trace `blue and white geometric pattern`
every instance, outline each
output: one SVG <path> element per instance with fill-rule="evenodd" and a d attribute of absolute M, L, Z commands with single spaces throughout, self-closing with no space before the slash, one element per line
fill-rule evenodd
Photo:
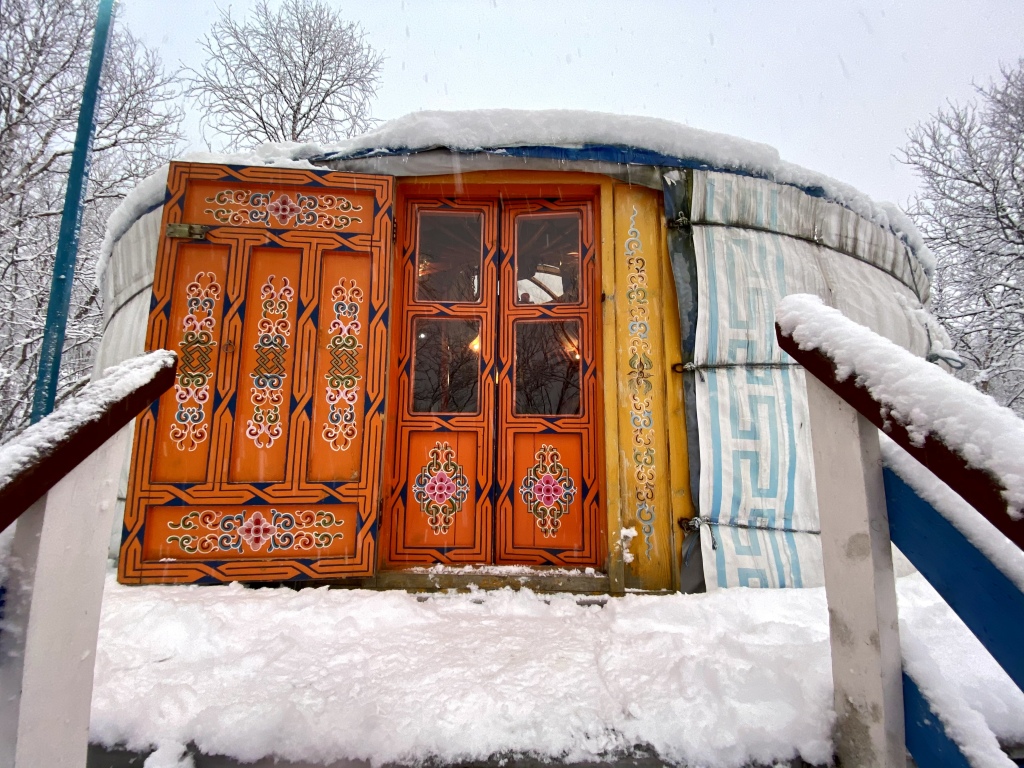
<path fill-rule="evenodd" d="M 822 583 L 821 559 L 803 373 L 776 345 L 774 333 L 774 305 L 787 292 L 787 261 L 793 257 L 794 239 L 768 232 L 719 226 L 694 226 L 699 281 L 704 289 L 699 306 L 696 344 L 698 429 L 701 445 L 700 511 L 711 523 L 701 532 L 707 587 L 812 587 Z M 824 287 L 817 269 L 798 269 L 801 279 L 796 291 L 818 293 Z M 708 179 L 706 208 L 715 204 L 714 179 Z M 770 217 L 775 209 L 770 199 L 764 207 Z"/>

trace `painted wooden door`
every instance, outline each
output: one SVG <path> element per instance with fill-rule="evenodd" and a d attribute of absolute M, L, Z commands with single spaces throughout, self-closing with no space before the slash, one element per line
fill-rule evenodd
<path fill-rule="evenodd" d="M 396 286 L 388 460 L 386 565 L 478 563 L 601 566 L 604 558 L 600 497 L 601 436 L 595 419 L 600 411 L 598 305 L 599 301 L 593 200 L 567 201 L 427 198 L 405 201 L 400 229 L 401 251 L 396 256 Z"/>
<path fill-rule="evenodd" d="M 320 579 L 372 573 L 382 431 L 387 295 L 391 237 L 392 179 L 353 174 L 172 163 L 163 225 L 191 225 L 195 238 L 164 236 L 157 257 L 146 348 L 169 348 L 180 354 L 177 385 L 137 420 L 119 575 L 124 582 Z"/>
<path fill-rule="evenodd" d="M 597 567 L 603 564 L 603 519 L 599 497 L 604 438 L 597 419 L 602 407 L 599 383 L 600 315 L 593 201 L 553 202 L 527 200 L 508 202 L 503 206 L 501 284 L 516 287 L 500 296 L 498 450 L 496 469 L 497 495 L 496 564 L 523 563 Z"/>

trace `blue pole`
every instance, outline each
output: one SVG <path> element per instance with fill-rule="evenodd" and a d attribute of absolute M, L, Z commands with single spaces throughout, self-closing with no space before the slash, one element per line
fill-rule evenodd
<path fill-rule="evenodd" d="M 35 423 L 53 410 L 69 308 L 83 212 L 82 203 L 88 178 L 89 158 L 95 127 L 95 113 L 99 95 L 99 86 L 106 48 L 110 33 L 114 0 L 100 0 L 89 65 L 86 78 L 68 180 L 57 248 L 31 416 L 31 422 Z"/>

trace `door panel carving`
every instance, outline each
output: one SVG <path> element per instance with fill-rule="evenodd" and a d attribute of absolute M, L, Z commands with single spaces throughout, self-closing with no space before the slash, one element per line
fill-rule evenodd
<path fill-rule="evenodd" d="M 300 269 L 303 254 L 300 250 L 262 247 L 252 249 L 248 259 L 246 301 L 240 349 L 234 351 L 239 371 L 234 413 L 233 436 L 229 477 L 231 482 L 281 482 L 285 479 L 296 343 L 297 290 L 301 280 Z"/>
<path fill-rule="evenodd" d="M 373 345 L 368 336 L 371 302 L 369 290 L 371 275 L 370 260 L 340 252 L 328 252 L 323 255 L 317 348 L 317 361 L 311 393 L 313 402 L 308 477 L 309 481 L 354 481 L 359 479 L 365 430 L 368 352 Z"/>

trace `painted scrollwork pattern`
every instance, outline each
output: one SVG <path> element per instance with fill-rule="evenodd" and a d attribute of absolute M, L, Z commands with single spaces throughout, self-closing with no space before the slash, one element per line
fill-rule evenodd
<path fill-rule="evenodd" d="M 542 445 L 535 455 L 535 463 L 528 471 L 519 489 L 520 494 L 527 507 L 528 512 L 536 518 L 536 523 L 545 538 L 556 536 L 561 524 L 561 518 L 567 514 L 571 503 L 576 495 L 577 489 L 568 469 L 562 464 L 559 452 L 552 445 Z"/>
<path fill-rule="evenodd" d="M 216 321 L 215 311 L 222 294 L 221 286 L 212 272 L 199 272 L 186 287 L 186 313 L 182 322 L 182 339 L 179 343 L 180 355 L 175 391 L 176 411 L 169 435 L 179 451 L 193 451 L 208 438 L 209 432 L 205 409 L 210 397 L 211 361 L 216 342 L 213 337 Z"/>
<path fill-rule="evenodd" d="M 635 497 L 636 515 L 644 538 L 646 558 L 650 559 L 653 546 L 655 509 L 655 452 L 651 394 L 653 362 L 649 340 L 649 307 L 646 265 L 640 233 L 636 226 L 637 208 L 633 207 L 624 254 L 627 266 L 627 297 L 629 309 L 629 361 L 628 386 L 630 394 L 630 417 L 632 432 L 633 467 L 636 485 Z"/>
<path fill-rule="evenodd" d="M 168 536 L 167 543 L 177 545 L 184 554 L 214 554 L 234 551 L 243 554 L 262 552 L 265 546 L 268 554 L 283 550 L 311 550 L 328 548 L 333 541 L 344 538 L 340 523 L 333 513 L 322 510 L 305 510 L 285 513 L 272 508 L 268 511 L 269 519 L 259 510 L 241 512 L 230 514 L 214 510 L 192 511 L 184 515 L 176 522 L 169 522 L 168 528 L 181 532 Z"/>
<path fill-rule="evenodd" d="M 355 205 L 345 197 L 329 194 L 320 195 L 296 193 L 258 192 L 247 190 L 223 190 L 204 200 L 214 206 L 203 211 L 222 224 L 240 226 L 254 224 L 273 225 L 272 217 L 281 226 L 309 226 L 332 230 L 344 229 L 354 223 L 361 223 L 362 219 L 351 214 L 362 210 L 362 206 Z"/>
<path fill-rule="evenodd" d="M 427 522 L 433 533 L 437 535 L 447 534 L 454 522 L 455 516 L 461 509 L 468 496 L 469 484 L 462 467 L 455 460 L 455 451 L 447 441 L 438 441 L 428 454 L 428 463 L 421 469 L 412 486 L 413 497 L 427 516 Z"/>
<path fill-rule="evenodd" d="M 330 361 L 330 368 L 325 376 L 327 380 L 326 397 L 329 409 L 322 433 L 322 437 L 334 451 L 346 451 L 357 436 L 356 414 L 361 378 L 358 367 L 358 352 L 364 346 L 357 340 L 361 327 L 359 315 L 364 298 L 363 290 L 355 281 L 342 277 L 334 288 L 332 294 L 334 317 L 328 329 L 330 338 L 326 346 Z"/>
<path fill-rule="evenodd" d="M 261 315 L 257 326 L 258 338 L 254 347 L 257 353 L 256 366 L 250 376 L 254 382 L 249 396 L 253 407 L 253 414 L 247 423 L 246 434 L 258 448 L 269 448 L 282 435 L 281 410 L 285 395 L 284 384 L 287 377 L 285 370 L 285 352 L 289 348 L 288 339 L 291 334 L 291 324 L 288 316 L 295 293 L 287 277 L 281 277 L 281 287 L 274 287 L 275 275 L 269 275 L 261 290 Z"/>

